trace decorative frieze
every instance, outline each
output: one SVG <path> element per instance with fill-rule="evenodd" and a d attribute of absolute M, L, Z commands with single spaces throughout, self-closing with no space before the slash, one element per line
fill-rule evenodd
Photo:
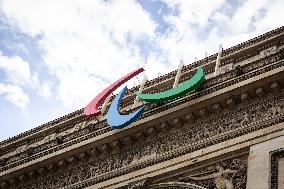
<path fill-rule="evenodd" d="M 260 57 L 263 58 L 271 55 L 277 52 L 277 48 L 278 47 L 274 46 L 272 47 L 271 47 L 260 52 Z"/>
<path fill-rule="evenodd" d="M 145 189 L 148 185 L 148 184 L 147 180 L 140 180 L 142 181 L 137 181 L 129 184 L 127 188 L 128 189 Z"/>
<path fill-rule="evenodd" d="M 232 63 L 228 64 L 222 67 L 220 67 L 218 74 L 222 74 L 230 71 L 234 69 L 234 65 L 235 64 Z"/>

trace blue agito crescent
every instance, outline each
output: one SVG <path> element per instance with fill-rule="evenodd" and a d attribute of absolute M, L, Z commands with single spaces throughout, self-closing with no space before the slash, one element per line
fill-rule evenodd
<path fill-rule="evenodd" d="M 114 129 L 120 129 L 125 127 L 136 120 L 137 119 L 142 115 L 144 111 L 144 107 L 143 107 L 132 113 L 127 115 L 122 115 L 119 113 L 119 109 L 122 99 L 125 94 L 127 90 L 127 86 L 125 86 L 119 93 L 115 98 L 110 107 L 107 116 L 107 123 Z"/>

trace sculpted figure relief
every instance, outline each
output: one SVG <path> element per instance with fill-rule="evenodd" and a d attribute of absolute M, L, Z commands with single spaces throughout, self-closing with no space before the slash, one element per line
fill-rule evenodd
<path fill-rule="evenodd" d="M 28 147 L 28 146 L 29 145 L 25 144 L 19 147 L 15 150 L 15 154 L 17 154 L 25 151 Z"/>
<path fill-rule="evenodd" d="M 86 127 L 86 121 L 79 123 L 75 125 L 72 132 L 75 132 Z"/>
<path fill-rule="evenodd" d="M 52 134 L 47 136 L 43 139 L 42 143 L 47 143 L 55 139 L 56 135 L 56 133 L 54 133 Z"/>
<path fill-rule="evenodd" d="M 213 178 L 217 189 L 234 189 L 234 186 L 232 182 L 229 178 L 229 175 L 233 174 L 237 172 L 237 170 L 224 169 L 222 166 L 219 165 L 215 167 L 219 171 L 217 172 L 207 176 L 199 177 L 194 177 L 188 176 L 190 177 L 181 178 L 180 181 L 184 182 L 188 182 L 192 180 L 196 180 L 196 181 L 200 180 L 204 180 L 211 179 Z"/>
<path fill-rule="evenodd" d="M 274 105 L 268 109 L 268 115 L 272 116 L 276 116 L 275 115 L 283 113 L 282 106 L 281 108 L 280 104 L 276 104 Z"/>

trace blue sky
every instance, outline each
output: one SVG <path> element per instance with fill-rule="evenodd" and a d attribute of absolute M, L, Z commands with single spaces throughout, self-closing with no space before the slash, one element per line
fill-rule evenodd
<path fill-rule="evenodd" d="M 220 43 L 225 49 L 283 25 L 284 11 L 284 1 L 280 0 L 206 0 L 202 1 L 198 0 L 140 0 L 134 1 L 128 0 L 104 1 L 82 0 L 0 0 L 0 124 L 0 140 L 6 139 L 63 115 L 84 107 L 98 92 L 121 76 L 139 67 L 144 66 L 148 78 L 154 78 L 160 73 L 164 73 L 176 69 L 181 58 L 187 64 L 192 63 L 196 56 L 198 60 L 204 57 L 205 53 L 212 54 L 217 52 Z"/>

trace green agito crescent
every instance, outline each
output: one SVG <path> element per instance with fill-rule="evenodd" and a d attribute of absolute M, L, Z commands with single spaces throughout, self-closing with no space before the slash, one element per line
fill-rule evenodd
<path fill-rule="evenodd" d="M 158 93 L 150 94 L 135 93 L 140 99 L 146 102 L 161 102 L 174 99 L 185 95 L 190 92 L 198 88 L 205 80 L 205 74 L 202 68 L 200 67 L 198 67 L 197 71 L 192 78 L 187 81 L 183 83 L 179 86 L 175 88 L 173 88 L 169 90 Z"/>

